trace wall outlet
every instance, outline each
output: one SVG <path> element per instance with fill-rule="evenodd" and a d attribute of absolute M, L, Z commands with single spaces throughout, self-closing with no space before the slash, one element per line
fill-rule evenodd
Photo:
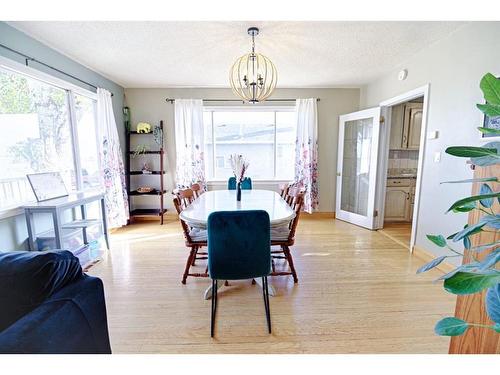
<path fill-rule="evenodd" d="M 434 155 L 434 161 L 435 163 L 439 163 L 441 159 L 441 152 L 435 152 Z"/>

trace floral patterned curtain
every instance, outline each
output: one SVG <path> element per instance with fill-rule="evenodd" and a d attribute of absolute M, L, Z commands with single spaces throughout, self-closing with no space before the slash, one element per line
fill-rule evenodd
<path fill-rule="evenodd" d="M 317 141 L 318 127 L 317 104 L 316 98 L 308 99 L 296 99 L 296 106 L 297 131 L 296 146 L 295 173 L 295 184 L 305 190 L 304 203 L 303 210 L 309 213 L 318 208 L 319 203 L 318 186 L 317 178 L 318 178 L 317 158 L 318 154 Z"/>
<path fill-rule="evenodd" d="M 119 142 L 118 133 L 113 111 L 111 96 L 110 92 L 104 89 L 97 88 L 97 124 L 100 154 L 100 164 L 102 180 L 102 184 L 105 190 L 105 203 L 108 225 L 109 228 L 119 227 L 127 224 L 129 216 L 129 209 L 125 178 L 125 173 L 121 149 Z"/>
<path fill-rule="evenodd" d="M 201 99 L 175 99 L 175 132 L 176 154 L 176 183 L 177 187 L 188 187 L 195 183 L 199 183 L 206 189 L 204 154 L 204 135 L 203 112 L 203 103 Z"/>

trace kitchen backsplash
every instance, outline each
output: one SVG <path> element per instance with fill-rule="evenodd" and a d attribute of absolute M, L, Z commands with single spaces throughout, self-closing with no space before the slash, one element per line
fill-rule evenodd
<path fill-rule="evenodd" d="M 388 176 L 395 176 L 403 174 L 415 174 L 416 176 L 417 170 L 419 150 L 389 150 L 388 171 Z"/>

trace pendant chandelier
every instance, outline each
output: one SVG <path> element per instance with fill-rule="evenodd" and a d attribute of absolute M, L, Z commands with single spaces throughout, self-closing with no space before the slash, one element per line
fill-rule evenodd
<path fill-rule="evenodd" d="M 251 53 L 246 54 L 237 59 L 233 65 L 230 72 L 230 81 L 231 87 L 234 93 L 245 101 L 252 103 L 262 102 L 272 94 L 276 86 L 277 80 L 277 72 L 276 68 L 269 58 L 259 53 L 255 53 L 255 36 L 259 34 L 259 29 L 255 27 L 250 27 L 248 33 L 252 39 L 252 49 Z"/>

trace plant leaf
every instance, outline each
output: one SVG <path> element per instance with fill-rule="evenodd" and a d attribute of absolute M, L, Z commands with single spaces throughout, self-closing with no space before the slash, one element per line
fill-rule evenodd
<path fill-rule="evenodd" d="M 477 108 L 486 115 L 492 117 L 500 116 L 500 105 L 499 105 L 487 103 L 485 104 L 476 104 Z"/>
<path fill-rule="evenodd" d="M 434 330 L 437 335 L 444 336 L 457 336 L 461 335 L 466 331 L 469 326 L 467 322 L 463 320 L 453 317 L 448 317 L 439 321 L 436 325 Z"/>
<path fill-rule="evenodd" d="M 499 163 L 499 159 L 495 156 L 484 156 L 482 157 L 475 157 L 471 158 L 472 165 L 473 164 L 479 166 L 484 166 L 495 165 Z M 497 142 L 493 141 L 495 142 L 490 142 L 486 143 L 483 147 L 490 148 L 494 148 L 497 150 L 497 154 L 500 154 L 500 142 Z"/>
<path fill-rule="evenodd" d="M 446 149 L 445 152 L 451 155 L 459 157 L 482 157 L 486 156 L 493 157 L 500 157 L 497 153 L 497 150 L 494 148 L 479 147 L 471 146 L 451 146 Z"/>
<path fill-rule="evenodd" d="M 500 248 L 497 248 L 487 256 L 484 260 L 480 262 L 480 267 L 478 268 L 482 271 L 486 270 L 486 269 L 490 268 L 500 261 Z"/>
<path fill-rule="evenodd" d="M 475 202 L 479 200 L 490 198 L 496 198 L 500 197 L 500 192 L 495 193 L 487 194 L 486 194 L 467 197 L 459 200 L 454 203 L 447 211 L 448 212 L 458 207 L 462 207 L 466 205 L 471 202 Z"/>
<path fill-rule="evenodd" d="M 448 181 L 442 182 L 439 184 L 454 183 L 467 183 L 486 182 L 498 182 L 498 178 L 496 177 L 487 177 L 485 178 L 477 178 L 461 180 L 453 181 Z"/>
<path fill-rule="evenodd" d="M 427 238 L 432 242 L 438 246 L 441 247 L 445 247 L 447 243 L 445 238 L 441 235 L 427 235 Z"/>
<path fill-rule="evenodd" d="M 500 241 L 496 241 L 494 242 L 477 246 L 471 248 L 470 250 L 479 253 L 488 249 L 492 247 L 500 244 Z"/>
<path fill-rule="evenodd" d="M 488 289 L 486 296 L 486 310 L 490 319 L 496 323 L 500 325 L 500 284 L 496 284 L 498 285 L 492 287 Z"/>
<path fill-rule="evenodd" d="M 500 129 L 491 128 L 481 127 L 476 128 L 482 133 L 485 134 L 491 134 L 500 135 Z"/>
<path fill-rule="evenodd" d="M 485 183 L 484 182 L 481 186 L 480 191 L 480 195 L 490 194 L 493 193 L 493 192 L 489 185 Z M 484 207 L 486 208 L 490 208 L 493 204 L 493 198 L 486 198 L 488 199 L 484 199 L 480 200 L 480 204 Z"/>
<path fill-rule="evenodd" d="M 480 222 L 482 222 L 486 223 L 486 226 L 496 229 L 500 229 L 500 215 L 484 215 L 480 220 Z"/>
<path fill-rule="evenodd" d="M 487 103 L 493 104 L 500 105 L 500 80 L 496 78 L 493 74 L 487 72 L 482 78 L 480 82 L 480 87 L 483 93 L 485 99 Z"/>
<path fill-rule="evenodd" d="M 486 272 L 481 273 L 461 272 L 461 271 L 446 279 L 444 283 L 444 288 L 449 292 L 457 295 L 472 294 L 492 286 L 500 282 L 500 272 L 493 270 L 489 270 Z"/>
<path fill-rule="evenodd" d="M 466 271 L 476 271 L 480 263 L 476 262 L 472 262 L 470 263 L 461 265 L 454 270 L 448 273 L 441 276 L 437 279 L 435 281 L 445 280 L 451 277 L 457 273 L 457 272 Z"/>
<path fill-rule="evenodd" d="M 457 207 L 452 210 L 454 212 L 467 212 L 471 211 L 476 208 L 476 202 L 471 202 L 459 207 Z"/>
<path fill-rule="evenodd" d="M 471 246 L 471 242 L 468 236 L 466 237 L 464 237 L 463 242 L 464 248 L 468 250 L 470 249 L 472 245 Z"/>
<path fill-rule="evenodd" d="M 453 242 L 456 242 L 461 240 L 465 237 L 467 237 L 482 231 L 482 227 L 486 225 L 486 223 L 480 220 L 478 223 L 471 225 L 466 226 L 463 230 L 457 233 L 453 238 Z"/>
<path fill-rule="evenodd" d="M 447 258 L 447 256 L 441 256 L 439 257 L 434 259 L 428 263 L 419 268 L 416 273 L 418 274 L 424 272 L 425 272 L 435 267 L 440 264 L 443 260 Z"/>

